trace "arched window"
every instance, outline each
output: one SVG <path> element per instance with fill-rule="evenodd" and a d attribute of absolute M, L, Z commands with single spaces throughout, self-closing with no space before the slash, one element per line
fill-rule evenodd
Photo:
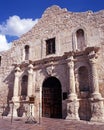
<path fill-rule="evenodd" d="M 77 44 L 77 48 L 75 49 L 82 51 L 85 47 L 85 40 L 84 31 L 81 29 L 80 29 L 76 31 Z"/>
<path fill-rule="evenodd" d="M 22 77 L 21 88 L 21 95 L 23 99 L 25 99 L 27 95 L 27 89 L 28 81 L 28 77 L 29 76 L 25 75 Z"/>
<path fill-rule="evenodd" d="M 25 47 L 25 60 L 29 60 L 29 46 L 27 44 Z"/>

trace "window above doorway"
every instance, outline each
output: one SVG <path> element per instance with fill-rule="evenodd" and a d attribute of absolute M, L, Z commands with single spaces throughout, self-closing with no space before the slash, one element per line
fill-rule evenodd
<path fill-rule="evenodd" d="M 55 38 L 51 38 L 51 39 L 46 40 L 46 55 L 55 54 Z"/>

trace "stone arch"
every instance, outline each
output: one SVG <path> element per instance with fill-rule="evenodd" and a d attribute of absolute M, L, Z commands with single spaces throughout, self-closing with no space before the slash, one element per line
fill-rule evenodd
<path fill-rule="evenodd" d="M 85 37 L 84 30 L 82 29 L 78 29 L 76 32 L 77 46 L 77 50 L 78 50 L 82 51 L 85 47 Z"/>
<path fill-rule="evenodd" d="M 80 85 L 79 80 L 79 70 L 84 67 L 88 70 L 86 70 L 87 72 L 87 76 L 89 89 L 89 92 L 92 92 L 91 82 L 92 84 L 91 77 L 91 70 L 90 66 L 88 62 L 77 62 L 75 65 L 75 81 L 77 94 L 80 95 L 80 91 L 79 86 Z"/>
<path fill-rule="evenodd" d="M 84 27 L 80 27 L 76 29 L 73 33 L 72 46 L 73 50 L 76 51 L 83 51 L 87 45 L 86 46 L 87 41 L 86 43 L 87 39 L 86 29 Z"/>
<path fill-rule="evenodd" d="M 62 95 L 61 84 L 59 80 L 60 79 L 58 79 L 55 77 L 52 76 L 47 78 L 43 81 L 42 88 L 42 116 L 48 117 L 51 118 L 62 118 Z"/>

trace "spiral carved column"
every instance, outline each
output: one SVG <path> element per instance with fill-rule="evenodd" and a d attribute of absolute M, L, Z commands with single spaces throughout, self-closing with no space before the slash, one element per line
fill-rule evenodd
<path fill-rule="evenodd" d="M 15 75 L 14 84 L 13 96 L 12 100 L 14 108 L 13 106 L 13 116 L 18 117 L 18 115 L 17 111 L 20 105 L 20 101 L 19 92 L 19 81 L 20 71 L 21 71 L 19 67 L 16 67 L 15 71 Z"/>
<path fill-rule="evenodd" d="M 28 90 L 27 88 L 28 92 L 27 93 L 29 94 L 27 94 L 29 98 L 30 97 L 33 95 L 33 65 L 31 64 L 27 67 L 29 68 L 28 73 Z"/>
<path fill-rule="evenodd" d="M 68 120 L 70 119 L 73 120 L 71 119 L 78 120 L 79 120 L 78 112 L 79 106 L 79 101 L 77 99 L 76 91 L 75 86 L 75 82 L 74 67 L 74 61 L 73 56 L 69 56 L 71 57 L 67 59 L 68 63 L 69 73 L 69 93 L 67 101 L 67 115 L 66 119 Z"/>
<path fill-rule="evenodd" d="M 89 59 L 89 61 L 91 68 L 92 87 L 91 102 L 91 108 L 92 116 L 91 121 L 95 121 L 104 122 L 104 108 L 103 99 L 99 91 L 98 75 L 97 70 L 96 63 L 97 65 L 97 59 L 95 51 L 94 51 L 92 52 L 91 53 Z"/>

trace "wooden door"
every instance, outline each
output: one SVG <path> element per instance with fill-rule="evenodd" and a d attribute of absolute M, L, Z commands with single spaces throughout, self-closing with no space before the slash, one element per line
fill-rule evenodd
<path fill-rule="evenodd" d="M 51 115 L 51 109 L 50 108 L 51 104 L 51 100 L 50 89 L 48 88 L 44 88 L 42 92 L 42 112 L 43 116 L 48 117 L 52 116 Z"/>
<path fill-rule="evenodd" d="M 55 118 L 62 118 L 62 103 L 61 92 L 61 88 L 59 86 L 55 86 L 55 83 L 54 86 L 43 87 L 42 94 L 42 114 L 44 117 Z"/>

